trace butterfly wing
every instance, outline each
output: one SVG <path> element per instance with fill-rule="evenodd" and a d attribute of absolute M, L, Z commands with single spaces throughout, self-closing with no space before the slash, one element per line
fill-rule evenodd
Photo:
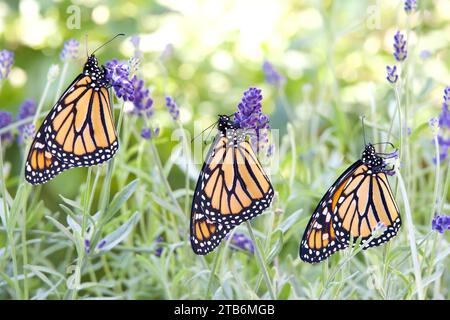
<path fill-rule="evenodd" d="M 64 93 L 53 108 L 43 124 L 45 127 L 45 138 L 48 150 L 55 156 L 65 163 L 69 163 L 73 166 L 87 166 L 96 165 L 108 160 L 114 155 L 118 148 L 118 141 L 115 129 L 108 91 L 105 87 L 98 84 L 88 75 L 80 74 Z"/>
<path fill-rule="evenodd" d="M 201 172 L 194 195 L 193 207 L 201 208 L 210 221 L 222 224 L 235 226 L 260 214 L 270 205 L 274 194 L 272 185 L 248 142 L 244 140 L 234 143 L 228 137 L 219 135 L 211 147 Z"/>
<path fill-rule="evenodd" d="M 359 165 L 352 176 L 343 183 L 342 192 L 336 196 L 338 205 L 334 208 L 334 213 L 336 218 L 333 223 L 337 235 L 341 242 L 348 244 L 351 236 L 356 239 L 361 238 L 362 244 L 365 244 L 365 249 L 383 244 L 396 235 L 401 225 L 401 220 L 398 207 L 395 201 L 386 175 L 383 171 L 379 172 L 375 172 L 359 161 Z M 381 224 L 386 227 L 381 235 L 373 236 L 373 233 Z M 369 243 L 366 242 L 370 239 Z"/>
<path fill-rule="evenodd" d="M 34 185 L 44 183 L 51 179 L 61 172 L 72 167 L 72 164 L 62 162 L 53 155 L 46 149 L 46 145 L 44 132 L 45 126 L 41 126 L 32 143 L 27 158 L 25 169 L 25 177 L 28 182 Z"/>
<path fill-rule="evenodd" d="M 300 246 L 299 254 L 301 259 L 306 262 L 313 263 L 320 262 L 336 252 L 347 247 L 345 243 L 340 241 L 337 236 L 333 223 L 336 222 L 335 209 L 340 195 L 345 184 L 355 173 L 359 165 L 358 161 L 345 171 L 335 182 L 325 194 L 315 209 L 305 230 Z"/>
<path fill-rule="evenodd" d="M 220 243 L 223 238 L 229 233 L 232 228 L 231 226 L 225 225 L 210 221 L 207 217 L 199 208 L 195 209 L 193 208 L 191 213 L 190 232 L 191 245 L 194 252 L 198 255 L 205 255 L 209 253 L 215 249 Z"/>

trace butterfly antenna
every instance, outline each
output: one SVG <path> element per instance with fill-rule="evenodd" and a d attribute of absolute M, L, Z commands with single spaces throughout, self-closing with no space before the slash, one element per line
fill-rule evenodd
<path fill-rule="evenodd" d="M 208 141 L 209 137 L 210 137 L 211 133 L 217 124 L 219 122 L 215 122 L 208 134 L 207 139 L 206 137 L 205 142 Z"/>
<path fill-rule="evenodd" d="M 118 37 L 121 36 L 125 36 L 125 34 L 124 33 L 120 33 L 118 34 L 111 39 L 100 46 L 91 53 L 93 54 L 100 49 L 114 40 Z"/>
<path fill-rule="evenodd" d="M 86 54 L 87 58 L 89 58 L 88 47 L 88 35 L 86 32 L 85 37 L 85 46 Z"/>
<path fill-rule="evenodd" d="M 367 145 L 366 140 L 365 125 L 364 121 L 365 117 L 364 115 L 362 116 L 361 117 L 362 129 L 363 133 L 364 145 L 365 146 Z"/>
<path fill-rule="evenodd" d="M 191 143 L 205 132 L 205 131 L 214 126 L 219 122 L 217 121 L 215 122 L 209 126 L 196 136 L 192 139 L 191 138 Z"/>

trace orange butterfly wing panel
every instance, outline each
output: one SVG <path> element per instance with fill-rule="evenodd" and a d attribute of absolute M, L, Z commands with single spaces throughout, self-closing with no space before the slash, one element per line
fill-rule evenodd
<path fill-rule="evenodd" d="M 25 167 L 25 177 L 28 182 L 32 184 L 39 184 L 44 183 L 51 179 L 63 171 L 72 167 L 72 164 L 63 162 L 55 157 L 46 149 L 43 130 L 46 127 L 41 127 L 31 145 L 28 155 Z"/>
<path fill-rule="evenodd" d="M 250 145 L 247 141 L 242 141 L 238 143 L 231 143 L 229 138 L 221 136 L 218 140 L 211 148 L 200 177 L 198 187 L 196 191 L 198 201 L 197 205 L 203 209 L 206 215 L 210 220 L 223 224 L 237 225 L 262 213 L 270 204 L 273 197 L 273 189 L 271 184 L 255 155 Z"/>
<path fill-rule="evenodd" d="M 51 153 L 65 162 L 70 163 L 74 166 L 87 166 L 99 164 L 110 159 L 114 155 L 118 148 L 118 142 L 113 120 L 108 90 L 104 87 L 96 86 L 89 76 L 80 76 L 80 78 L 62 97 L 50 114 L 50 122 L 46 127 L 46 138 L 48 147 Z"/>
<path fill-rule="evenodd" d="M 299 256 L 304 262 L 315 263 L 320 262 L 336 252 L 347 247 L 347 244 L 339 240 L 333 224 L 339 219 L 336 215 L 334 208 L 337 206 L 340 196 L 347 182 L 355 173 L 358 166 L 358 162 L 351 166 L 340 176 L 323 197 L 314 211 L 306 228 L 300 244 Z"/>
<path fill-rule="evenodd" d="M 190 234 L 191 244 L 193 251 L 198 255 L 205 255 L 209 253 L 215 249 L 220 243 L 225 236 L 232 230 L 232 226 L 225 225 L 210 221 L 206 216 L 201 210 L 193 210 L 191 214 L 190 230 Z"/>
<path fill-rule="evenodd" d="M 401 221 L 398 208 L 393 196 L 386 174 L 383 172 L 374 172 L 361 162 L 354 175 L 346 181 L 345 185 L 337 200 L 338 204 L 332 209 L 338 218 L 334 222 L 338 237 L 343 242 L 348 244 L 351 236 L 356 239 L 360 237 L 363 245 L 372 237 L 370 243 L 366 244 L 365 249 L 383 244 L 396 235 L 401 225 Z M 382 234 L 372 238 L 373 233 L 382 226 L 386 227 Z"/>

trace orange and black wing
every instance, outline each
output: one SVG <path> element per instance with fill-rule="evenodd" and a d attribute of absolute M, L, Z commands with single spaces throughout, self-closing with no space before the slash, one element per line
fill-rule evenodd
<path fill-rule="evenodd" d="M 46 148 L 46 144 L 44 136 L 44 131 L 45 127 L 41 126 L 32 143 L 27 158 L 25 169 L 25 177 L 28 182 L 32 184 L 41 184 L 50 180 L 63 171 L 72 167 L 72 164 L 62 162 L 50 153 Z"/>
<path fill-rule="evenodd" d="M 336 218 L 333 223 L 339 238 L 341 242 L 348 244 L 351 236 L 355 239 L 361 238 L 361 243 L 365 245 L 364 249 L 371 247 L 380 245 L 388 241 L 396 235 L 401 225 L 401 220 L 398 207 L 395 201 L 385 171 L 374 172 L 361 162 L 351 177 L 342 183 L 342 191 L 336 195 L 336 205 L 333 210 Z M 386 228 L 381 234 L 374 236 L 373 232 L 382 227 Z"/>
<path fill-rule="evenodd" d="M 51 111 L 49 115 L 44 122 L 46 146 L 51 153 L 65 163 L 69 163 L 73 166 L 89 166 L 99 164 L 108 160 L 114 155 L 118 148 L 118 141 L 115 129 L 108 90 L 103 86 L 98 85 L 90 76 L 81 74 L 65 92 Z"/>
<path fill-rule="evenodd" d="M 274 194 L 272 185 L 252 149 L 248 141 L 242 140 L 233 142 L 228 137 L 219 135 L 210 150 L 201 172 L 194 195 L 193 206 L 197 206 L 202 209 L 210 221 L 222 224 L 235 226 L 260 214 L 270 205 Z"/>
<path fill-rule="evenodd" d="M 191 214 L 190 231 L 190 235 L 191 245 L 194 252 L 198 255 L 205 255 L 213 251 L 220 243 L 225 236 L 230 232 L 233 227 L 215 222 L 210 221 L 201 209 L 201 208 L 193 206 Z"/>
<path fill-rule="evenodd" d="M 348 246 L 338 239 L 333 224 L 336 220 L 334 210 L 337 204 L 344 183 L 354 174 L 360 164 L 356 162 L 345 171 L 330 188 L 318 204 L 305 230 L 300 246 L 299 254 L 301 259 L 306 262 L 313 263 L 319 262 L 327 258 L 332 254 Z"/>

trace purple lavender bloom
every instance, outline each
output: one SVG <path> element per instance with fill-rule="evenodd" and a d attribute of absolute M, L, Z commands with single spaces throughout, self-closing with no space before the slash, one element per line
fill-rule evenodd
<path fill-rule="evenodd" d="M 262 97 L 261 90 L 257 88 L 251 87 L 246 92 L 245 90 L 242 100 L 238 105 L 238 110 L 234 115 L 234 121 L 236 125 L 250 133 L 251 138 L 250 139 L 252 146 L 257 153 L 266 146 L 268 142 L 269 118 L 268 116 L 262 113 L 262 104 L 261 106 Z"/>
<path fill-rule="evenodd" d="M 234 246 L 244 251 L 247 251 L 252 254 L 254 253 L 254 245 L 251 239 L 249 238 L 244 234 L 235 232 L 232 237 L 231 242 Z M 230 238 L 227 234 L 226 239 Z"/>
<path fill-rule="evenodd" d="M 155 256 L 160 257 L 163 251 L 163 247 L 159 245 L 159 244 L 163 242 L 164 238 L 160 236 L 160 237 L 157 238 L 155 242 L 157 247 L 155 251 Z"/>
<path fill-rule="evenodd" d="M 70 60 L 74 60 L 78 59 L 79 54 L 79 50 L 80 44 L 77 40 L 74 39 L 70 39 L 65 42 L 62 50 L 60 54 L 60 58 L 63 62 L 67 62 Z"/>
<path fill-rule="evenodd" d="M 387 75 L 386 79 L 392 84 L 394 84 L 396 83 L 398 79 L 398 75 L 396 74 L 397 68 L 397 67 L 395 64 L 393 67 L 387 66 L 386 65 Z"/>
<path fill-rule="evenodd" d="M 5 127 L 11 124 L 13 120 L 12 114 L 9 112 L 4 111 L 0 111 L 0 129 Z M 1 138 L 2 143 L 12 141 L 13 137 L 12 132 L 10 131 L 7 132 L 0 135 L 0 140 Z"/>
<path fill-rule="evenodd" d="M 443 103 L 442 106 L 442 110 L 438 117 L 439 121 L 439 126 L 442 130 L 439 130 L 438 138 L 438 142 L 440 146 L 440 158 L 441 162 L 445 160 L 447 156 L 450 145 L 450 112 L 449 108 L 450 100 L 450 85 L 444 89 Z"/>
<path fill-rule="evenodd" d="M 152 132 L 151 128 L 143 128 L 141 132 L 141 137 L 147 140 L 151 138 L 152 136 Z"/>
<path fill-rule="evenodd" d="M 91 247 L 91 243 L 89 239 L 85 239 L 84 242 L 85 251 L 88 255 L 90 253 Z"/>
<path fill-rule="evenodd" d="M 432 221 L 432 230 L 434 230 L 442 234 L 447 230 L 450 230 L 450 216 L 440 215 L 435 215 Z"/>
<path fill-rule="evenodd" d="M 394 56 L 396 60 L 400 62 L 404 61 L 407 57 L 407 50 L 406 45 L 407 43 L 405 38 L 403 34 L 400 33 L 398 30 L 394 37 Z"/>
<path fill-rule="evenodd" d="M 134 87 L 132 82 L 130 78 L 130 70 L 128 64 L 124 61 L 118 61 L 118 59 L 114 59 L 105 63 L 106 74 L 106 78 L 111 84 L 115 92 L 117 97 L 122 99 L 124 101 L 132 101 L 134 98 L 133 94 L 134 92 Z"/>
<path fill-rule="evenodd" d="M 426 60 L 430 58 L 432 55 L 432 53 L 428 50 L 425 49 L 420 52 L 420 57 L 422 60 Z"/>
<path fill-rule="evenodd" d="M 245 90 L 242 100 L 238 105 L 238 111 L 234 115 L 234 122 L 239 125 L 243 129 L 256 129 L 259 118 L 262 112 L 262 107 L 261 103 L 262 99 L 261 89 L 250 87 L 246 92 Z"/>
<path fill-rule="evenodd" d="M 10 72 L 12 66 L 14 62 L 14 53 L 10 51 L 6 50 L 1 50 L 0 53 L 0 80 L 2 79 L 6 79 L 8 76 Z"/>
<path fill-rule="evenodd" d="M 27 99 L 20 105 L 19 112 L 16 117 L 16 120 L 23 120 L 28 118 L 34 116 L 36 109 L 36 104 L 32 99 Z M 31 122 L 27 124 L 19 125 L 18 128 L 19 135 L 17 139 L 17 143 L 21 144 L 26 141 L 34 135 L 34 126 Z"/>
<path fill-rule="evenodd" d="M 150 91 L 144 86 L 144 82 L 142 79 L 138 79 L 136 75 L 131 80 L 133 87 L 133 97 L 132 101 L 134 106 L 134 113 L 147 116 L 148 118 L 152 116 L 154 112 L 153 107 L 152 109 L 153 104 L 153 100 L 150 96 Z"/>
<path fill-rule="evenodd" d="M 284 76 L 279 73 L 275 68 L 269 61 L 265 60 L 263 63 L 262 67 L 265 77 L 266 82 L 272 85 L 278 86 L 282 85 L 285 81 L 286 80 Z"/>
<path fill-rule="evenodd" d="M 405 0 L 404 7 L 405 12 L 409 14 L 410 13 L 416 10 L 417 10 L 417 1 L 415 0 Z"/>
<path fill-rule="evenodd" d="M 152 138 L 156 138 L 159 134 L 160 129 L 159 128 L 155 128 L 153 131 L 151 128 L 145 127 L 141 130 L 141 136 L 142 138 L 147 140 Z"/>
<path fill-rule="evenodd" d="M 168 96 L 165 97 L 166 102 L 166 106 L 173 120 L 176 121 L 179 119 L 180 111 L 180 110 L 175 101 L 175 100 Z"/>
<path fill-rule="evenodd" d="M 101 240 L 99 244 L 97 245 L 97 249 L 101 250 L 106 244 L 106 240 L 102 239 L 104 240 Z"/>
<path fill-rule="evenodd" d="M 134 56 L 135 58 L 139 58 L 143 55 L 142 54 L 140 50 L 140 40 L 141 40 L 139 36 L 137 35 L 133 35 L 130 40 L 131 44 L 132 43 L 134 50 Z"/>

